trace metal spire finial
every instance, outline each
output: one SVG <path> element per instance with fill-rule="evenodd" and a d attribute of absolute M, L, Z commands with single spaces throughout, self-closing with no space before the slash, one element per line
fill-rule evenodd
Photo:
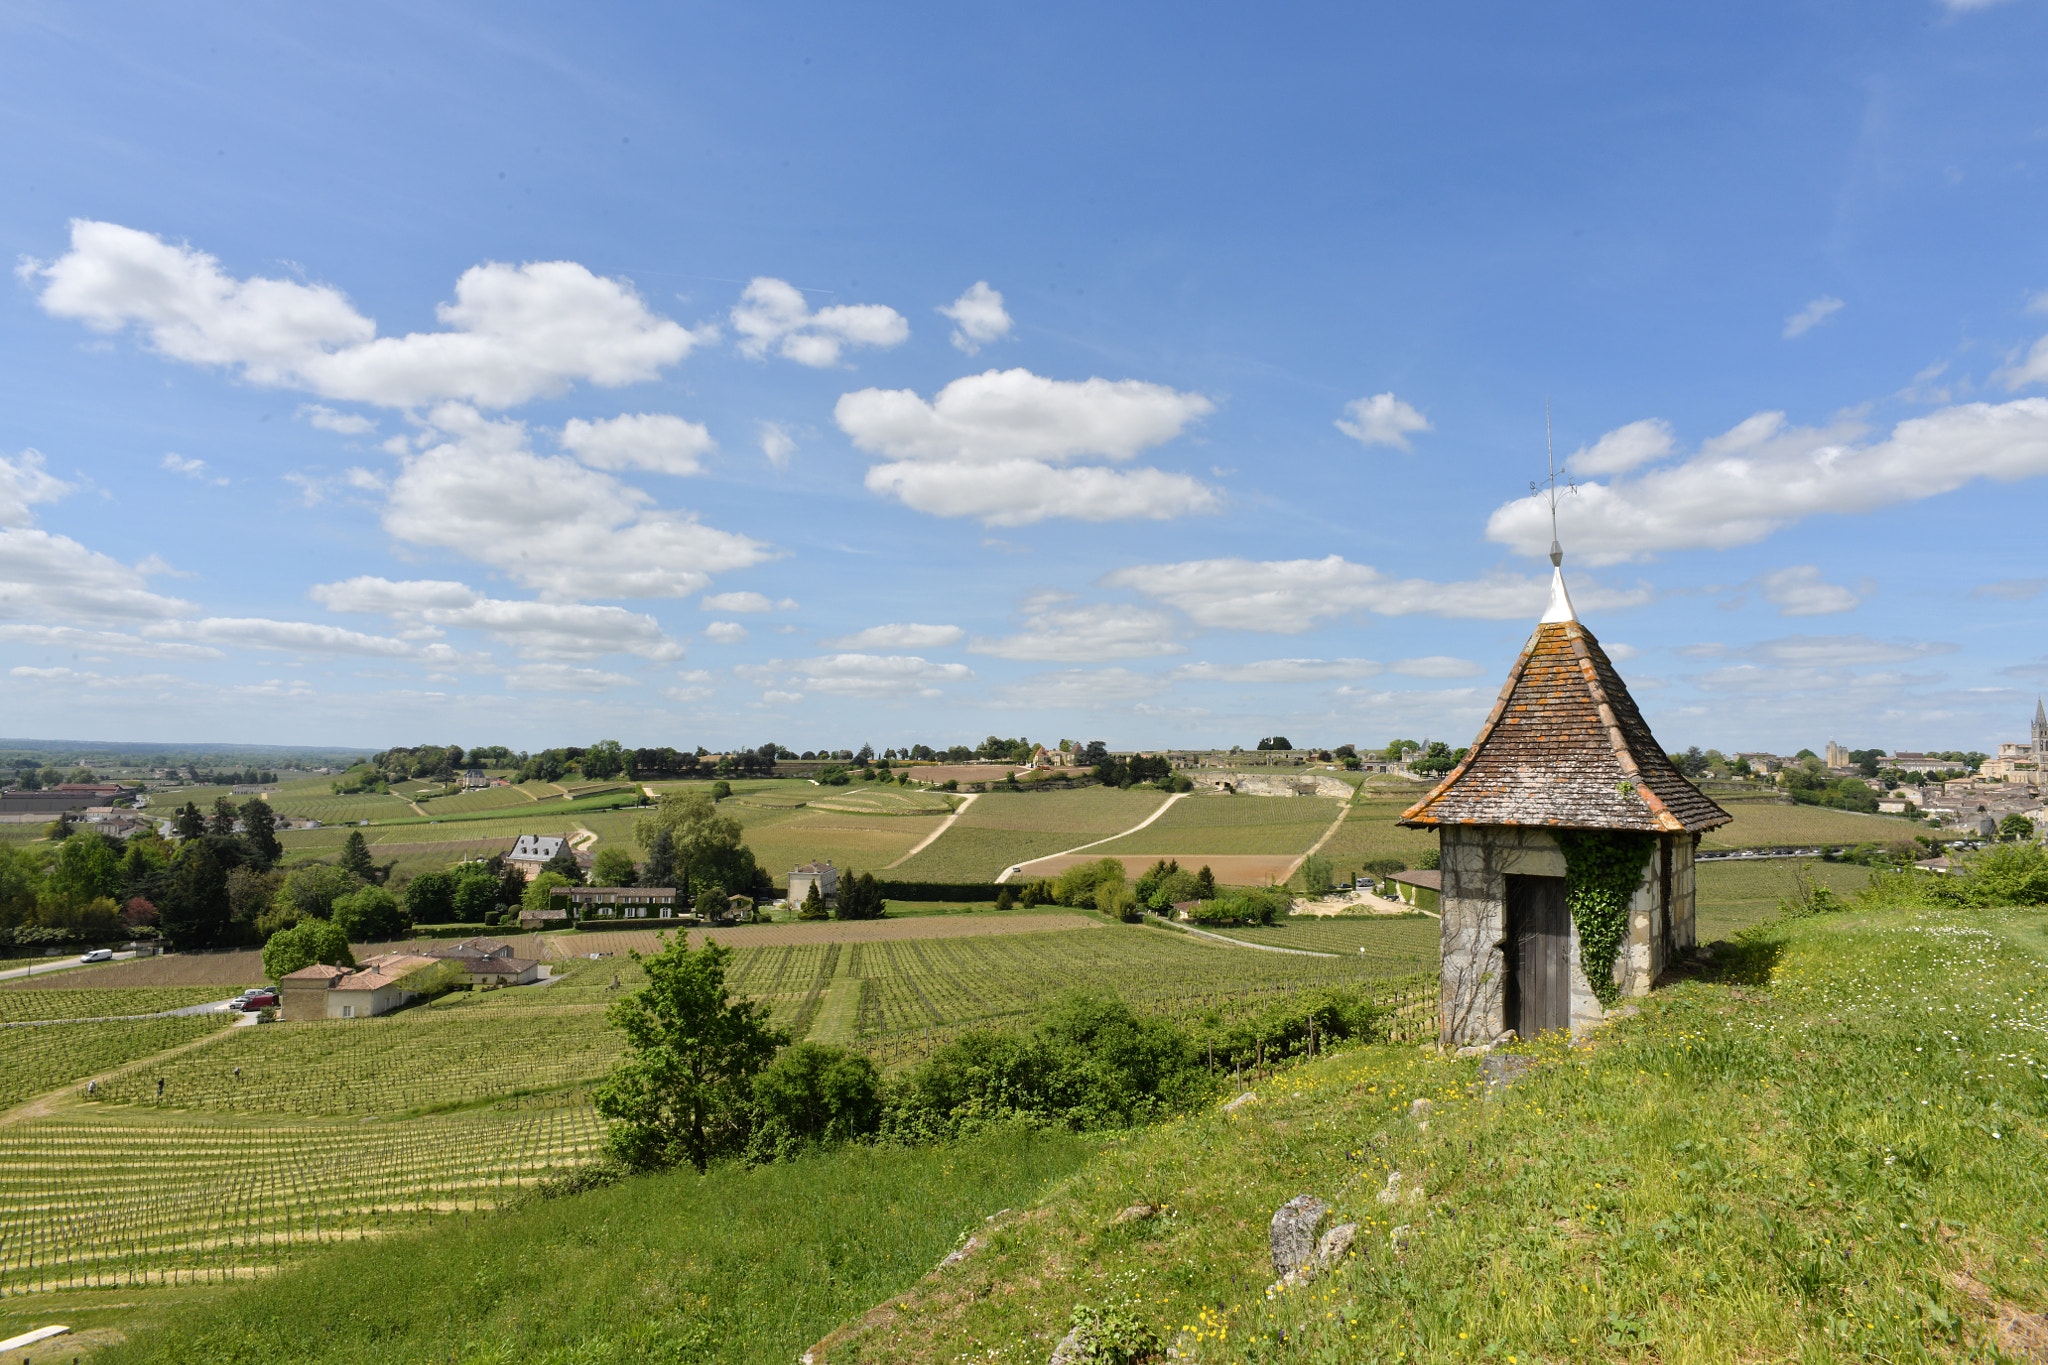
<path fill-rule="evenodd" d="M 1547 497 L 1553 533 L 1549 555 L 1554 570 L 1550 606 L 1541 618 L 1541 623 L 1557 623 L 1577 620 L 1562 578 L 1561 568 L 1563 553 L 1557 530 L 1557 506 L 1559 494 L 1549 402 L 1546 397 L 1545 407 L 1548 478 L 1540 484 L 1532 481 L 1530 485 L 1532 495 L 1542 494 Z M 1565 492 L 1574 494 L 1578 491 L 1568 475 Z"/>

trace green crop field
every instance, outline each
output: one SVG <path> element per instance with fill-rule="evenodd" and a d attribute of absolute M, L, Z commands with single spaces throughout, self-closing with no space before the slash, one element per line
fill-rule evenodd
<path fill-rule="evenodd" d="M 1330 798 L 1193 795 L 1183 797 L 1147 828 L 1089 851 L 1110 854 L 1159 852 L 1174 855 L 1298 854 L 1314 844 L 1346 805 Z"/>
<path fill-rule="evenodd" d="M 1837 845 L 1884 842 L 1911 838 L 1917 826 L 1899 817 L 1864 814 L 1820 807 L 1760 801 L 1735 801 L 1725 807 L 1734 818 L 1730 823 L 1705 833 L 1701 848 L 1722 848 Z"/>
<path fill-rule="evenodd" d="M 420 803 L 432 818 L 440 818 L 449 814 L 469 814 L 474 812 L 518 808 L 535 804 L 535 798 L 517 787 L 490 787 L 431 799 Z"/>
<path fill-rule="evenodd" d="M 808 803 L 811 809 L 875 815 L 947 815 L 958 803 L 958 798 L 949 799 L 942 793 L 917 789 L 899 788 L 889 784 L 856 784 L 843 788 L 824 788 Z"/>
<path fill-rule="evenodd" d="M 909 881 L 989 882 L 1010 866 L 1113 835 L 1148 818 L 1168 797 L 1153 791 L 1086 788 L 1076 790 L 1018 794 L 999 791 L 980 796 L 936 842 L 889 875 L 894 879 Z"/>
<path fill-rule="evenodd" d="M 152 1014 L 221 1000 L 225 993 L 218 988 L 203 986 L 149 988 L 81 989 L 49 986 L 26 979 L 0 985 L 0 1022 L 9 1023 L 34 1020 L 109 1019 Z M 65 974 L 56 974 L 50 980 L 62 982 Z"/>
<path fill-rule="evenodd" d="M 1811 883 L 1848 896 L 1868 885 L 1869 869 L 1852 864 L 1823 862 L 1817 859 L 1759 859 L 1739 862 L 1707 862 L 1696 864 L 1695 934 L 1701 944 L 1724 938 L 1777 915 L 1780 902 L 1794 894 L 1802 875 Z"/>
<path fill-rule="evenodd" d="M 1440 922 L 1433 917 L 1418 915 L 1323 917 L 1293 914 L 1272 926 L 1218 928 L 1210 931 L 1245 942 L 1348 955 L 1387 975 L 1436 971 L 1439 958 Z"/>
<path fill-rule="evenodd" d="M 324 824 L 342 824 L 365 820 L 375 821 L 416 815 L 409 803 L 400 796 L 369 793 L 342 795 L 323 793 L 301 796 L 280 796 L 270 803 L 278 814 L 318 820 Z M 157 798 L 153 798 L 152 813 L 164 813 Z"/>
<path fill-rule="evenodd" d="M 231 1015 L 216 1014 L 129 1021 L 27 1025 L 0 1028 L 0 1110 L 66 1085 L 207 1036 L 228 1025 Z"/>
<path fill-rule="evenodd" d="M 378 1126 L 300 1118 L 287 1125 L 163 1111 L 80 1108 L 0 1131 L 0 1294 L 232 1281 L 288 1262 L 308 1249 L 411 1230 L 450 1213 L 490 1208 L 550 1173 L 582 1164 L 602 1142 L 602 1123 L 579 1095 Z"/>

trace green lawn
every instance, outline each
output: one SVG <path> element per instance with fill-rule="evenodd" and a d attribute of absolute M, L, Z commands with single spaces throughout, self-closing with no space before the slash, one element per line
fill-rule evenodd
<path fill-rule="evenodd" d="M 1846 895 L 1862 889 L 1868 882 L 1869 870 L 1853 864 L 1827 863 L 1817 859 L 1762 859 L 1739 862 L 1704 862 L 1696 865 L 1696 937 L 1702 943 L 1726 938 L 1776 915 L 1782 902 L 1793 895 L 1802 875 L 1812 884 Z"/>

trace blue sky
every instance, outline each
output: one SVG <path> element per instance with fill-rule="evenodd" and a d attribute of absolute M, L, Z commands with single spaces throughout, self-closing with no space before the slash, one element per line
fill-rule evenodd
<path fill-rule="evenodd" d="M 946 744 L 994 733 L 1142 745 L 1468 739 L 1542 606 L 1549 526 L 1527 489 L 1545 474 L 1545 401 L 1573 482 L 1559 509 L 1572 592 L 1667 744 L 1789 750 L 1823 743 L 1977 749 L 2022 736 L 2048 672 L 2041 523 L 2048 504 L 2048 4 L 1869 4 L 1474 7 L 450 7 L 11 6 L 0 20 L 0 235 L 18 263 L 0 317 L 0 691 L 14 736 L 301 743 Z"/>

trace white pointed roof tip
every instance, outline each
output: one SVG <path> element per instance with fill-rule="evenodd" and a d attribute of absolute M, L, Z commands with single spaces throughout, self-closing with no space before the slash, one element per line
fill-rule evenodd
<path fill-rule="evenodd" d="M 1538 624 L 1576 622 L 1576 615 L 1562 576 L 1561 566 L 1554 567 L 1549 604 Z"/>

